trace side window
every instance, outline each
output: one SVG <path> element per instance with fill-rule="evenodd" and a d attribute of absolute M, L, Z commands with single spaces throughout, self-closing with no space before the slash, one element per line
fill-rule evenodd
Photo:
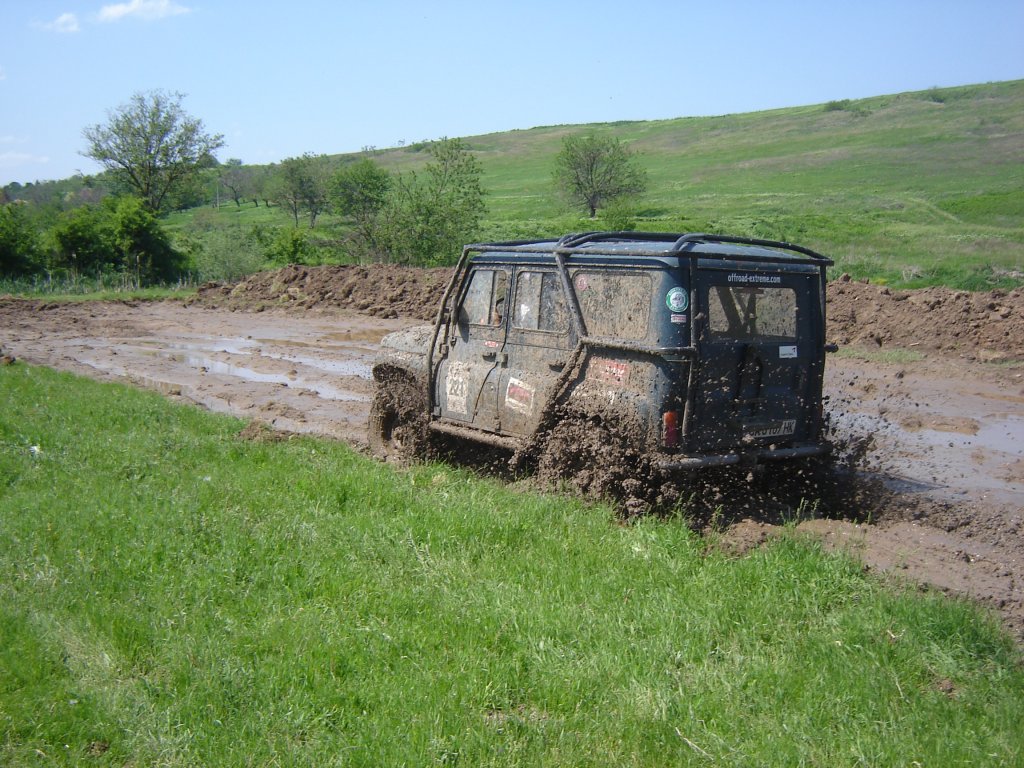
<path fill-rule="evenodd" d="M 649 321 L 652 291 L 652 282 L 649 275 L 635 272 L 590 272 L 579 270 L 572 274 L 573 284 L 589 333 L 594 336 L 629 339 L 641 339 L 647 337 Z"/>
<path fill-rule="evenodd" d="M 520 272 L 518 275 L 512 324 L 515 329 L 560 333 L 565 333 L 569 326 L 569 315 L 564 295 L 557 275 L 550 272 Z"/>
<path fill-rule="evenodd" d="M 501 325 L 505 314 L 505 302 L 508 285 L 508 272 L 501 270 L 476 270 L 472 275 L 462 301 L 459 313 L 459 324 L 495 326 Z"/>

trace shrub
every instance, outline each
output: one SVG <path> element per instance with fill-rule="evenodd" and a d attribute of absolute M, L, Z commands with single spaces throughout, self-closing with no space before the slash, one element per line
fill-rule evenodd
<path fill-rule="evenodd" d="M 824 111 L 828 112 L 837 111 L 844 111 L 849 109 L 851 102 L 849 99 L 843 99 L 841 100 L 836 100 L 830 101 L 824 106 Z"/>
<path fill-rule="evenodd" d="M 25 213 L 21 204 L 16 202 L 0 206 L 0 274 L 15 276 L 26 274 L 32 271 L 40 260 L 42 251 L 37 232 Z"/>
<path fill-rule="evenodd" d="M 245 234 L 239 226 L 210 231 L 200 237 L 188 238 L 186 246 L 190 252 L 192 264 L 203 281 L 215 280 L 232 281 L 240 279 L 259 270 L 265 263 L 264 248 L 254 227 Z"/>
<path fill-rule="evenodd" d="M 315 259 L 314 248 L 310 243 L 305 231 L 294 228 L 281 228 L 270 244 L 266 253 L 268 259 L 276 265 L 299 264 L 305 265 L 313 263 Z"/>

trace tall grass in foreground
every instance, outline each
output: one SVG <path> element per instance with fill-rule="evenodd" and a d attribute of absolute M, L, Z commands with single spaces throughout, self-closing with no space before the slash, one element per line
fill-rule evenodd
<path fill-rule="evenodd" d="M 718 553 L 676 520 L 618 525 L 609 510 L 518 491 L 436 465 L 397 473 L 338 444 L 308 439 L 256 443 L 238 438 L 242 422 L 169 403 L 155 395 L 16 364 L 0 369 L 0 764 L 195 765 L 828 765 L 1019 765 L 1024 753 L 1024 679 L 1019 652 L 991 621 L 966 604 L 883 585 L 848 559 L 825 555 L 813 544 L 789 537 L 742 559 Z"/>

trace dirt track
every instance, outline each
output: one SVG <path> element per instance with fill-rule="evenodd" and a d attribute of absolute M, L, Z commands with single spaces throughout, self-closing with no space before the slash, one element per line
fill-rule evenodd
<path fill-rule="evenodd" d="M 830 286 L 831 338 L 876 353 L 896 347 L 917 352 L 920 358 L 898 364 L 848 357 L 830 358 L 826 388 L 839 434 L 874 437 L 862 465 L 899 492 L 871 514 L 871 524 L 811 519 L 800 526 L 829 543 L 853 547 L 871 567 L 895 572 L 940 589 L 978 599 L 997 610 L 1020 639 L 1024 637 L 1024 367 L 1024 327 L 1024 295 L 1020 293 L 968 294 L 937 290 L 903 294 L 845 281 Z M 240 286 L 210 286 L 186 307 L 183 303 L 59 305 L 0 298 L 0 349 L 20 359 L 104 379 L 128 381 L 205 407 L 265 422 L 282 431 L 320 433 L 363 447 L 371 386 L 368 369 L 381 335 L 431 316 L 448 272 L 387 268 L 291 269 L 255 278 Z M 741 550 L 777 532 L 762 520 L 743 520 L 725 534 L 727 545 Z"/>

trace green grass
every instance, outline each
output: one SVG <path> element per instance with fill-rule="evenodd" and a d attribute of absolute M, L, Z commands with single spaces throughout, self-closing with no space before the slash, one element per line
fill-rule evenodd
<path fill-rule="evenodd" d="M 63 278 L 55 279 L 35 277 L 29 278 L 0 278 L 0 296 L 9 296 L 44 298 L 56 302 L 67 302 L 101 300 L 111 301 L 154 300 L 176 297 L 184 298 L 196 292 L 193 281 L 183 280 L 177 284 L 142 288 L 124 284 L 118 276 L 102 276 L 98 278 Z"/>
<path fill-rule="evenodd" d="M 1019 652 L 990 619 L 968 604 L 880 583 L 854 563 L 791 535 L 742 559 L 720 554 L 674 519 L 617 524 L 609 510 L 507 488 L 440 465 L 395 472 L 336 443 L 300 438 L 274 443 L 241 440 L 242 422 L 173 404 L 151 394 L 16 364 L 0 369 L 0 765 L 566 765 L 1019 765 L 1024 753 L 1024 673 Z"/>
<path fill-rule="evenodd" d="M 836 258 L 839 272 L 903 287 L 942 285 L 973 290 L 1024 284 L 1024 189 L 1019 162 L 1024 153 L 1024 80 L 883 96 L 745 114 L 573 126 L 542 127 L 467 138 L 483 167 L 489 214 L 480 236 L 484 239 L 543 236 L 604 227 L 600 218 L 593 221 L 565 209 L 552 188 L 551 173 L 564 136 L 587 131 L 615 135 L 636 150 L 649 175 L 649 192 L 636 203 L 635 227 L 660 231 L 708 231 L 787 240 L 811 247 Z M 393 171 L 417 168 L 427 160 L 414 146 L 374 151 L 371 158 Z M 287 215 L 250 205 L 246 209 L 222 208 L 220 216 L 235 222 L 288 223 Z M 321 230 L 330 233 L 343 225 L 335 218 L 325 217 Z M 186 226 L 195 211 L 172 216 L 174 226 Z"/>

